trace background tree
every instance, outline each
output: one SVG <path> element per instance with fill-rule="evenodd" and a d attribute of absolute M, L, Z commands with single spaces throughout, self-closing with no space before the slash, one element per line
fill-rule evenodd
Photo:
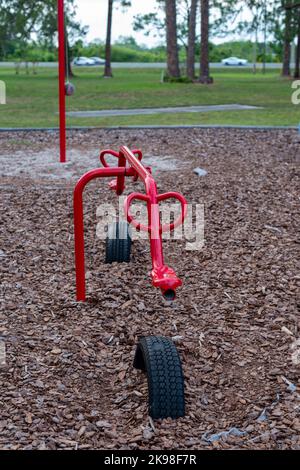
<path fill-rule="evenodd" d="M 189 15 L 188 41 L 187 58 L 187 75 L 190 80 L 194 80 L 195 76 L 195 62 L 196 40 L 196 30 L 197 18 L 198 4 L 198 0 L 191 0 Z"/>
<path fill-rule="evenodd" d="M 298 79 L 299 77 L 300 79 L 300 8 L 298 8 L 297 14 L 298 18 L 297 25 L 297 43 L 296 54 L 295 67 L 294 78 Z"/>
<path fill-rule="evenodd" d="M 2 54 L 6 54 L 10 48 L 14 48 L 16 56 L 22 61 L 26 61 L 29 56 L 32 56 L 32 51 L 33 35 L 37 36 L 37 40 L 48 46 L 54 46 L 54 40 L 57 30 L 57 0 L 19 0 L 0 0 L 0 26 L 1 48 Z M 83 36 L 87 30 L 81 26 L 79 22 L 75 19 L 76 13 L 75 0 L 65 0 L 66 26 L 68 33 L 66 37 L 72 40 L 79 36 Z M 71 49 L 68 58 L 67 71 L 71 72 Z"/>
<path fill-rule="evenodd" d="M 282 0 L 280 3 L 279 8 L 283 11 L 285 16 L 284 25 L 284 36 L 283 41 L 284 45 L 283 50 L 283 61 L 282 76 L 289 77 L 291 73 L 290 65 L 291 59 L 291 43 L 293 39 L 292 13 L 292 9 L 288 9 L 284 8 L 292 1 L 290 0 Z"/>
<path fill-rule="evenodd" d="M 287 66 L 288 57 L 290 58 L 291 43 L 296 35 L 297 42 L 295 62 L 294 78 L 300 78 L 300 2 L 296 0 L 285 0 L 282 5 L 284 9 L 286 14 L 285 45 L 285 61 L 283 65 L 283 76 L 290 76 L 291 72 L 290 67 Z"/>
<path fill-rule="evenodd" d="M 209 84 L 213 83 L 213 79 L 210 75 L 209 58 L 209 0 L 201 0 L 201 40 L 200 63 L 200 73 L 199 82 L 203 84 Z"/>
<path fill-rule="evenodd" d="M 111 52 L 112 47 L 111 45 L 112 31 L 113 11 L 114 7 L 118 4 L 124 9 L 131 6 L 131 1 L 123 0 L 108 0 L 108 4 L 107 27 L 106 39 L 105 56 L 105 61 L 104 78 L 112 78 L 113 76 L 111 64 L 111 58 L 112 50 Z"/>
<path fill-rule="evenodd" d="M 265 73 L 266 67 L 267 40 L 267 36 L 269 24 L 270 12 L 268 9 L 268 4 L 267 0 L 246 0 L 247 6 L 251 13 L 251 20 L 249 21 L 239 23 L 238 27 L 241 32 L 245 31 L 254 36 L 253 59 L 253 70 L 256 74 L 257 66 L 257 56 L 258 42 L 259 32 L 263 37 L 263 50 L 262 54 L 263 68 L 263 73 Z"/>
<path fill-rule="evenodd" d="M 179 55 L 177 39 L 177 21 L 176 0 L 166 0 L 165 4 L 166 12 L 166 26 L 167 48 L 167 67 L 168 75 L 173 78 L 180 78 Z"/>
<path fill-rule="evenodd" d="M 80 38 L 84 37 L 87 33 L 88 29 L 86 26 L 82 26 L 80 22 L 77 21 L 76 16 L 76 0 L 65 0 L 65 37 L 66 45 L 65 43 L 66 57 L 66 77 L 74 77 L 71 65 L 74 53 L 72 45 Z M 57 0 L 41 0 L 43 7 L 43 11 L 37 23 L 37 36 L 39 41 L 44 41 L 53 46 L 53 41 L 56 35 L 57 29 Z"/>
<path fill-rule="evenodd" d="M 34 4 L 28 0 L 0 0 L 0 27 L 1 47 L 2 55 L 5 55 L 10 45 L 13 43 L 21 56 L 25 51 L 27 42 L 30 40 L 31 35 L 35 30 L 37 21 L 40 17 L 43 2 L 37 0 Z"/>
<path fill-rule="evenodd" d="M 109 78 L 113 77 L 111 65 L 111 40 L 112 28 L 113 6 L 113 0 L 108 0 L 108 6 L 107 27 L 106 41 L 105 56 L 105 63 L 104 76 L 105 78 Z"/>
<path fill-rule="evenodd" d="M 215 0 L 214 3 L 220 14 L 218 19 L 214 25 L 217 32 L 221 31 L 225 37 L 229 33 L 235 32 L 244 35 L 245 33 L 252 37 L 253 47 L 252 62 L 253 60 L 253 70 L 255 74 L 257 69 L 258 54 L 259 36 L 262 36 L 262 46 L 260 49 L 260 57 L 263 63 L 263 72 L 265 72 L 265 66 L 267 59 L 267 49 L 268 45 L 267 40 L 269 35 L 274 33 L 274 20 L 278 15 L 282 15 L 282 11 L 274 11 L 274 2 L 278 0 L 225 0 L 219 1 Z M 249 20 L 242 20 L 241 16 L 245 9 L 249 10 L 251 15 Z"/>
<path fill-rule="evenodd" d="M 193 79 L 195 75 L 195 59 L 196 45 L 198 38 L 196 31 L 198 7 L 198 0 L 177 0 L 176 3 L 177 43 L 184 47 L 186 54 L 186 63 L 187 74 L 190 79 Z M 166 38 L 166 0 L 157 0 L 157 7 L 154 11 L 144 15 L 135 15 L 133 27 L 135 31 L 143 31 L 147 37 L 151 34 L 155 37 Z"/>

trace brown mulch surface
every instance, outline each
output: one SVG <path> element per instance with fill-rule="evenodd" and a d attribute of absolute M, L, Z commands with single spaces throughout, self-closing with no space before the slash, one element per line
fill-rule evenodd
<path fill-rule="evenodd" d="M 296 132 L 285 131 L 195 130 L 108 131 L 70 132 L 69 145 L 77 149 L 117 147 L 124 143 L 132 147 L 140 147 L 149 155 L 174 156 L 182 165 L 177 171 L 161 172 L 156 176 L 160 192 L 175 190 L 182 192 L 190 203 L 205 203 L 205 247 L 200 251 L 186 251 L 184 241 L 164 242 L 166 260 L 185 281 L 173 306 L 165 304 L 159 293 L 151 286 L 148 274 L 151 264 L 148 243 L 135 243 L 131 265 L 103 265 L 104 243 L 96 238 L 96 209 L 100 202 L 116 201 L 104 182 L 92 183 L 85 193 L 86 215 L 86 237 L 89 301 L 85 304 L 75 303 L 73 248 L 72 180 L 0 176 L 0 257 L 1 281 L 0 338 L 6 343 L 7 365 L 0 368 L 0 449 L 201 449 L 205 448 L 300 449 L 300 394 L 299 365 L 292 361 L 292 344 L 300 337 L 299 296 L 299 217 L 300 141 Z M 155 422 L 154 433 L 147 412 L 147 386 L 145 376 L 132 368 L 137 336 L 150 334 L 183 337 L 176 341 L 183 361 L 186 383 L 187 416 L 182 420 Z M 57 149 L 57 134 L 25 133 L 0 135 L 1 152 L 11 155 L 13 166 L 15 152 L 39 151 L 45 147 Z M 192 171 L 197 165 L 207 170 L 208 176 L 199 179 Z M 236 427 L 242 434 L 231 433 L 215 439 L 213 435 Z M 137 190 L 130 180 L 128 190 Z"/>

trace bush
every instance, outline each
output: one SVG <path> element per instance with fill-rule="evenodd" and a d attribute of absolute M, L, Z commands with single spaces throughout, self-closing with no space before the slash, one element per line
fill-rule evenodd
<path fill-rule="evenodd" d="M 186 84 L 189 83 L 193 83 L 193 81 L 186 76 L 182 76 L 178 78 L 172 77 L 171 77 L 166 73 L 165 73 L 163 78 L 163 82 L 166 83 L 182 83 Z"/>

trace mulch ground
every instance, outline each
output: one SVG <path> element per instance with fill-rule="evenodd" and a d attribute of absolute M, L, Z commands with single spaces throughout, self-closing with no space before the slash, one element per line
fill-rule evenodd
<path fill-rule="evenodd" d="M 143 149 L 147 155 L 173 156 L 180 164 L 177 171 L 162 171 L 156 175 L 160 192 L 175 190 L 183 193 L 190 203 L 203 203 L 205 207 L 205 245 L 201 251 L 187 251 L 185 241 L 164 242 L 166 260 L 184 281 L 175 303 L 169 306 L 151 285 L 148 274 L 151 264 L 148 242 L 134 242 L 132 264 L 107 266 L 103 263 L 104 243 L 96 237 L 98 203 L 117 200 L 107 189 L 107 181 L 92 183 L 85 193 L 88 303 L 75 303 L 72 196 L 75 180 L 39 177 L 36 173 L 14 176 L 4 173 L 0 178 L 0 257 L 1 279 L 0 340 L 6 345 L 7 357 L 6 366 L 0 366 L 0 449 L 300 449 L 300 363 L 295 344 L 300 337 L 299 296 L 299 219 L 300 139 L 295 131 L 198 130 L 105 131 L 73 132 L 69 133 L 69 146 L 84 151 L 89 148 L 118 148 L 122 143 Z M 161 334 L 175 338 L 183 363 L 186 382 L 187 415 L 184 419 L 150 422 L 147 410 L 147 385 L 145 376 L 132 368 L 137 337 L 151 334 Z M 26 161 L 28 153 L 48 149 L 57 152 L 57 134 L 26 133 L 0 135 L 0 153 L 11 156 L 12 168 L 16 152 Z M 206 177 L 197 177 L 192 171 L 197 166 L 209 172 Z M 129 181 L 128 191 L 139 190 Z M 99 162 L 95 153 L 95 168 Z"/>

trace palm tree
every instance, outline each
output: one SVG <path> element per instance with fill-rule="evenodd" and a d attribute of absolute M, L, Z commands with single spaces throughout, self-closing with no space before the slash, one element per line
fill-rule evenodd
<path fill-rule="evenodd" d="M 177 21 L 176 0 L 166 0 L 165 4 L 166 14 L 166 21 L 167 43 L 167 67 L 169 76 L 175 78 L 180 78 L 179 57 L 177 38 Z"/>
<path fill-rule="evenodd" d="M 200 75 L 199 82 L 205 84 L 209 84 L 213 83 L 213 79 L 210 75 L 209 70 L 209 0 L 201 0 L 201 45 L 200 68 Z"/>
<path fill-rule="evenodd" d="M 191 0 L 191 4 L 189 14 L 189 26 L 188 39 L 187 62 L 187 75 L 189 79 L 194 80 L 195 76 L 195 54 L 196 32 L 197 13 L 198 5 L 198 0 Z"/>

